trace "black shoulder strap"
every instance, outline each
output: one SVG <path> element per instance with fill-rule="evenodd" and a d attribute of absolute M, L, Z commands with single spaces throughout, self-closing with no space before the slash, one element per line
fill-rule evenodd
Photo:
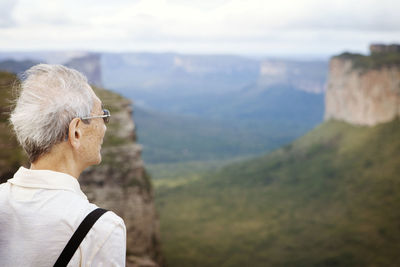
<path fill-rule="evenodd" d="M 67 266 L 67 265 L 71 259 L 81 243 L 89 231 L 95 223 L 107 210 L 99 208 L 97 208 L 87 215 L 81 223 L 71 238 L 62 252 L 54 265 L 56 267 Z"/>

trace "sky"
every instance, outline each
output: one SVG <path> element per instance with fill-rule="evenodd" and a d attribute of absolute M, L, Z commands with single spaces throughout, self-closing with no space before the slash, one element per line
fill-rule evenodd
<path fill-rule="evenodd" d="M 367 53 L 369 44 L 374 43 L 400 43 L 400 1 L 394 0 L 273 0 L 148 0 L 0 0 L 0 51 L 71 50 L 122 52 L 130 51 L 153 52 L 172 52 L 198 54 L 228 54 L 281 56 L 290 55 L 328 56 L 345 51 Z"/>

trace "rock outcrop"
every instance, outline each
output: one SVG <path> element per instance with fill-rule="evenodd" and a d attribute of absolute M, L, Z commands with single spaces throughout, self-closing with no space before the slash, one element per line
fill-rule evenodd
<path fill-rule="evenodd" d="M 112 118 L 107 126 L 107 130 L 102 151 L 102 163 L 98 166 L 94 166 L 86 170 L 80 177 L 80 182 L 82 189 L 87 195 L 90 201 L 100 206 L 114 211 L 124 219 L 127 229 L 127 266 L 162 266 L 159 230 L 159 221 L 155 210 L 153 192 L 150 179 L 145 170 L 141 155 L 141 146 L 136 143 L 135 127 L 132 117 L 132 106 L 130 101 L 114 93 L 101 89 L 95 88 L 96 93 L 111 112 Z"/>
<path fill-rule="evenodd" d="M 379 48 L 374 47 L 370 56 L 365 56 L 346 53 L 332 58 L 330 62 L 330 69 L 326 93 L 325 119 L 333 119 L 342 120 L 352 124 L 373 126 L 379 123 L 387 122 L 392 120 L 400 115 L 400 53 L 393 50 L 394 45 L 387 48 L 379 46 Z"/>

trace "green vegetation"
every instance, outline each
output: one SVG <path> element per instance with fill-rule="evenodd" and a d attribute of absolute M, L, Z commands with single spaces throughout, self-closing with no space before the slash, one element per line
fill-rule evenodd
<path fill-rule="evenodd" d="M 106 135 L 104 139 L 103 147 L 117 146 L 132 143 L 135 139 L 134 137 L 130 139 L 120 135 L 121 129 L 125 126 L 123 121 L 118 118 L 121 113 L 125 113 L 131 103 L 129 100 L 114 92 L 100 88 L 92 86 L 92 87 L 96 94 L 101 100 L 104 107 L 110 110 L 112 116 L 109 123 L 107 124 L 107 128 Z"/>
<path fill-rule="evenodd" d="M 11 128 L 8 123 L 9 114 L 10 114 L 12 106 L 13 94 L 13 87 L 19 82 L 17 77 L 13 74 L 5 72 L 0 72 L 0 183 L 4 182 L 8 179 L 12 177 L 16 170 L 22 165 L 26 166 L 27 162 L 27 158 L 22 149 L 20 148 Z"/>
<path fill-rule="evenodd" d="M 115 92 L 101 88 L 93 86 L 92 87 L 97 96 L 102 100 L 104 107 L 109 109 L 110 111 L 117 112 L 123 110 L 123 107 L 130 104 L 130 101 L 119 94 Z"/>
<path fill-rule="evenodd" d="M 239 157 L 226 160 L 199 161 L 192 161 L 172 163 L 166 163 L 146 164 L 147 168 L 153 176 L 157 179 L 163 180 L 168 179 L 174 179 L 177 177 L 185 177 L 192 174 L 196 174 L 218 170 L 223 166 L 237 162 L 243 161 L 250 157 Z"/>
<path fill-rule="evenodd" d="M 230 165 L 218 171 L 211 172 L 183 184 L 164 184 L 157 188 L 156 204 L 160 213 L 163 248 L 169 266 L 400 266 L 399 252 L 400 248 L 400 120 L 372 127 L 358 127 L 335 121 L 326 122 L 292 144 L 265 156 Z"/>
<path fill-rule="evenodd" d="M 205 175 L 209 173 L 217 170 L 226 165 L 245 160 L 245 157 L 238 158 L 225 160 L 199 161 L 194 161 L 170 163 L 146 164 L 146 168 L 152 176 L 152 181 L 154 185 L 159 190 L 163 190 L 164 187 L 168 189 L 190 183 L 201 178 Z"/>
<path fill-rule="evenodd" d="M 139 108 L 135 108 L 134 113 L 134 119 L 137 126 L 138 142 L 143 145 L 143 157 L 146 163 L 156 164 L 163 163 L 173 163 L 191 161 L 204 161 L 209 162 L 213 160 L 226 160 L 247 155 L 258 155 L 279 147 L 293 140 L 296 136 L 300 136 L 305 133 L 310 126 L 310 123 L 306 124 L 287 123 L 283 121 L 276 122 L 244 121 L 206 119 L 197 117 L 177 115 L 164 114 L 153 111 L 149 111 Z"/>
<path fill-rule="evenodd" d="M 359 54 L 347 53 L 347 52 L 335 57 L 338 58 L 351 60 L 355 69 L 367 70 L 372 69 L 379 69 L 383 67 L 400 66 L 400 53 L 394 52 L 389 52 L 375 53 L 367 56 Z"/>

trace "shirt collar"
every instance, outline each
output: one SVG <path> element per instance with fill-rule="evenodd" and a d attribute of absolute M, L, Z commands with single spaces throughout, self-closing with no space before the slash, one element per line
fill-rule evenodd
<path fill-rule="evenodd" d="M 15 173 L 13 178 L 8 180 L 9 183 L 20 186 L 34 188 L 54 189 L 65 190 L 71 191 L 76 193 L 86 199 L 87 199 L 86 195 L 81 191 L 79 183 L 76 178 L 68 174 L 49 170 L 33 170 L 22 167 L 20 167 L 18 171 Z"/>

